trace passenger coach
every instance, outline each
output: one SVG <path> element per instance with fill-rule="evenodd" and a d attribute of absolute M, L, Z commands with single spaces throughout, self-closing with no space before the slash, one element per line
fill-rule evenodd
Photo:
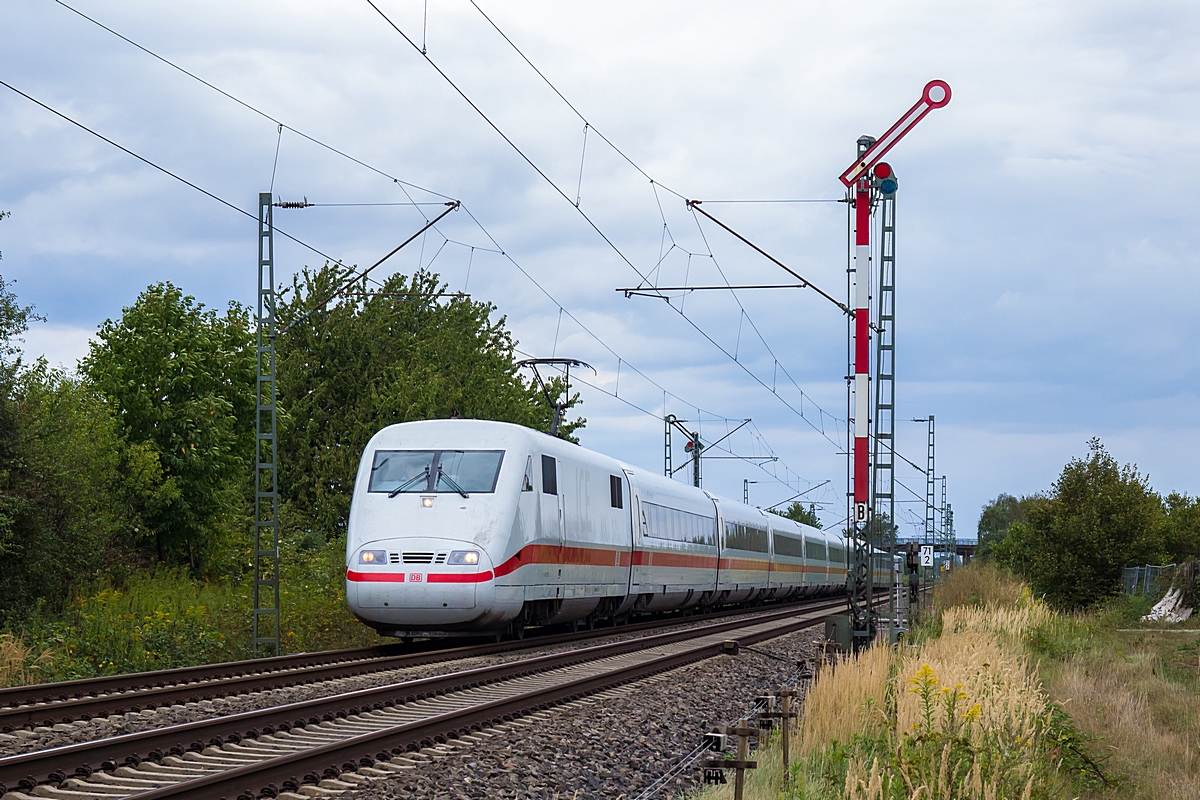
<path fill-rule="evenodd" d="M 401 637 L 509 632 L 520 637 L 527 626 L 566 623 L 586 625 L 640 613 L 694 607 L 722 606 L 842 591 L 846 580 L 845 549 L 841 538 L 624 464 L 569 442 L 514 424 L 472 420 L 433 420 L 392 425 L 378 432 L 368 443 L 359 466 L 349 520 L 346 581 L 348 603 L 355 616 L 382 633 Z"/>

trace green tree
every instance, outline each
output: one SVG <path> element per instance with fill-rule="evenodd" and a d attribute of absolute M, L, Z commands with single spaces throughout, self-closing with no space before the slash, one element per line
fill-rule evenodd
<path fill-rule="evenodd" d="M 1167 514 L 1164 535 L 1164 548 L 1167 560 L 1174 563 L 1182 563 L 1189 560 L 1200 558 L 1200 499 L 1183 494 L 1172 492 L 1164 500 Z"/>
<path fill-rule="evenodd" d="M 799 523 L 812 526 L 819 529 L 823 527 L 815 509 L 815 504 L 810 504 L 807 508 L 801 502 L 792 502 L 787 508 L 781 511 L 774 509 L 767 509 L 773 513 L 785 517 Z"/>
<path fill-rule="evenodd" d="M 1024 496 L 1019 498 L 1006 493 L 1001 493 L 982 510 L 977 527 L 977 544 L 976 557 L 982 560 L 990 559 L 996 547 L 1005 540 L 1011 525 L 1018 522 L 1025 522 L 1029 509 L 1044 499 L 1041 495 Z"/>
<path fill-rule="evenodd" d="M 14 410 L 13 458 L 6 463 L 0 488 L 0 570 L 0 607 L 10 623 L 41 602 L 56 610 L 68 596 L 70 588 L 84 586 L 105 571 L 123 567 L 122 537 L 132 523 L 121 497 L 127 488 L 118 468 L 123 456 L 112 413 L 105 403 L 74 378 L 50 368 L 41 360 L 19 374 L 8 399 Z"/>
<path fill-rule="evenodd" d="M 459 296 L 439 297 L 446 290 L 435 274 L 393 275 L 376 291 L 364 292 L 361 286 L 309 313 L 316 303 L 333 295 L 350 271 L 329 265 L 317 270 L 304 270 L 283 294 L 277 316 L 286 333 L 277 338 L 279 403 L 282 411 L 280 448 L 281 491 L 286 506 L 280 514 L 289 525 L 303 528 L 316 543 L 344 532 L 359 458 L 369 438 L 386 425 L 421 419 L 459 417 L 507 421 L 546 430 L 552 413 L 538 391 L 518 374 L 513 361 L 514 342 L 503 317 L 492 321 L 495 305 Z M 582 419 L 563 425 L 567 435 L 584 423 Z"/>
<path fill-rule="evenodd" d="M 1088 458 L 1070 460 L 1044 502 L 1037 503 L 1027 510 L 1027 521 L 1011 523 L 1004 541 L 995 548 L 994 559 L 1028 579 L 1036 590 L 1059 607 L 1076 608 L 1088 606 L 1119 592 L 1122 569 L 1127 565 L 1155 562 L 1162 553 L 1165 516 L 1161 499 L 1150 489 L 1147 478 L 1130 465 L 1120 466 L 1097 439 L 1090 440 Z"/>
<path fill-rule="evenodd" d="M 134 532 L 135 544 L 160 563 L 187 564 L 194 570 L 214 567 L 220 554 L 245 534 L 252 473 L 255 368 L 253 342 L 247 310 L 232 302 L 223 315 L 208 309 L 168 282 L 149 286 L 118 320 L 103 323 L 81 367 L 87 381 L 111 403 L 127 454 L 141 458 L 126 458 L 122 467 L 133 489 L 128 496 L 139 522 Z"/>

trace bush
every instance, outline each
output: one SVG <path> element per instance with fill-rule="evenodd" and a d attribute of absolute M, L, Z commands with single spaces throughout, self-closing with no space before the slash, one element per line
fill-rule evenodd
<path fill-rule="evenodd" d="M 298 547 L 285 537 L 281 549 L 281 585 L 282 627 L 281 646 L 285 652 L 303 652 L 368 646 L 395 641 L 380 636 L 353 616 L 347 606 L 345 594 L 345 535 L 314 547 Z"/>
<path fill-rule="evenodd" d="M 247 655 L 249 602 L 232 587 L 223 584 L 195 582 L 179 572 L 164 570 L 152 575 L 134 575 L 121 587 L 107 585 L 88 595 L 75 597 L 64 617 L 34 618 L 27 633 L 53 650 L 49 679 L 58 680 L 163 669 L 233 660 Z"/>
<path fill-rule="evenodd" d="M 1162 550 L 1166 517 L 1161 499 L 1149 488 L 1148 480 L 1131 465 L 1120 466 L 1097 439 L 1092 439 L 1087 459 L 1074 459 L 1067 464 L 1048 497 L 1028 510 L 1026 523 L 1013 522 L 1004 540 L 994 548 L 994 559 L 1029 581 L 1036 592 L 1060 608 L 1074 609 L 1092 606 L 1118 593 L 1123 568 L 1128 564 L 1157 563 Z"/>

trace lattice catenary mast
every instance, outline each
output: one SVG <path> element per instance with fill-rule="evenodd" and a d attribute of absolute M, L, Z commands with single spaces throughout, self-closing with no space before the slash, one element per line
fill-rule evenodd
<path fill-rule="evenodd" d="M 277 421 L 276 406 L 275 314 L 276 308 L 274 287 L 272 193 L 260 193 L 258 227 L 258 283 L 256 365 L 257 370 L 256 395 L 255 492 L 253 615 L 253 643 L 256 656 L 260 645 L 273 647 L 275 655 L 280 654 L 280 616 Z"/>

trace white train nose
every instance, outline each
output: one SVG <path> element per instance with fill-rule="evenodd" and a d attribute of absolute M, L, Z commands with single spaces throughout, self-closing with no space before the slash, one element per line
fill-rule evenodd
<path fill-rule="evenodd" d="M 494 575 L 492 561 L 479 545 L 464 541 L 428 538 L 396 538 L 372 542 L 363 549 L 386 555 L 365 563 L 358 554 L 353 554 L 347 572 L 347 598 L 357 615 L 368 621 L 401 627 L 418 627 L 469 623 L 488 610 L 494 591 Z"/>

